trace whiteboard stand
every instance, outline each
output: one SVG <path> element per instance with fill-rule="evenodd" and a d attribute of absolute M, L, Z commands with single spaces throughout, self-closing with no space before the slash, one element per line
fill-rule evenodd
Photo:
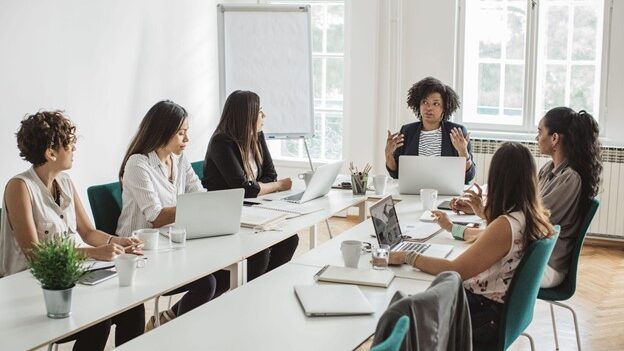
<path fill-rule="evenodd" d="M 314 173 L 315 170 L 314 169 L 312 161 L 307 144 L 306 138 L 304 136 L 303 139 L 305 149 L 308 159 L 311 171 Z"/>

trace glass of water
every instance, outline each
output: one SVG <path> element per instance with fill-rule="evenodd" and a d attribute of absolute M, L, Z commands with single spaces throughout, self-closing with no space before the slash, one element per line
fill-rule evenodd
<path fill-rule="evenodd" d="M 171 248 L 181 248 L 185 247 L 186 239 L 186 230 L 185 228 L 177 227 L 171 226 L 173 227 L 169 227 L 169 239 Z"/>
<path fill-rule="evenodd" d="M 378 247 L 373 249 L 372 254 L 372 264 L 374 269 L 382 270 L 387 269 L 389 261 L 389 245 L 382 244 Z"/>

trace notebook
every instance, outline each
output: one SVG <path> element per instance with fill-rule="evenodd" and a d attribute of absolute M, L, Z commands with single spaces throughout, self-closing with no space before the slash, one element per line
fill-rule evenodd
<path fill-rule="evenodd" d="M 312 204 L 299 204 L 282 201 L 271 201 L 269 202 L 264 202 L 260 204 L 253 206 L 253 208 L 257 208 L 281 212 L 286 214 L 286 218 L 292 218 L 322 210 L 322 207 Z"/>
<path fill-rule="evenodd" d="M 242 210 L 241 219 L 241 227 L 251 228 L 260 227 L 265 228 L 280 222 L 286 218 L 287 214 L 283 212 L 271 210 L 260 208 L 256 206 L 250 207 L 245 205 Z"/>
<path fill-rule="evenodd" d="M 295 294 L 306 315 L 310 317 L 323 316 L 367 315 L 375 312 L 368 300 L 357 286 L 343 285 L 296 285 L 294 288 Z"/>
<path fill-rule="evenodd" d="M 326 265 L 313 277 L 319 281 L 360 285 L 380 287 L 388 287 L 396 275 L 391 270 L 377 270 L 370 268 L 353 268 L 336 266 Z"/>
<path fill-rule="evenodd" d="M 441 211 L 447 213 L 452 223 L 462 225 L 474 223 L 479 224 L 483 222 L 483 219 L 476 215 L 457 214 L 457 213 L 450 211 Z M 431 211 L 424 211 L 420 218 L 420 221 L 427 222 L 434 222 L 435 218 Z"/>

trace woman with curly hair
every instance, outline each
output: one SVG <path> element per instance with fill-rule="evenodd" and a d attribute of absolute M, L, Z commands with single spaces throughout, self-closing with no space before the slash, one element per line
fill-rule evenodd
<path fill-rule="evenodd" d="M 415 84 L 409 89 L 407 103 L 414 113 L 419 121 L 404 125 L 398 133 L 388 132 L 385 150 L 386 167 L 390 175 L 394 178 L 398 178 L 399 168 L 399 156 L 404 155 L 441 156 L 460 156 L 466 158 L 465 182 L 469 183 L 475 177 L 476 169 L 472 154 L 472 148 L 466 128 L 461 125 L 450 122 L 450 117 L 460 106 L 459 98 L 457 94 L 451 87 L 432 77 L 428 77 Z"/>
<path fill-rule="evenodd" d="M 4 212 L 1 218 L 0 235 L 0 277 L 11 275 L 27 269 L 27 257 L 35 243 L 61 233 L 65 233 L 74 239 L 79 250 L 90 258 L 109 261 L 122 253 L 141 253 L 134 248 L 140 243 L 137 239 L 117 237 L 98 230 L 93 226 L 84 208 L 70 176 L 64 172 L 72 168 L 76 142 L 75 127 L 69 119 L 60 111 L 42 111 L 26 117 L 21 123 L 17 136 L 17 142 L 20 156 L 33 165 L 28 170 L 13 177 L 7 184 L 4 195 Z M 115 345 L 118 346 L 144 333 L 145 307 L 141 304 L 128 310 L 85 329 L 57 342 L 61 343 L 76 340 L 72 350 L 104 350 L 112 324 L 116 324 Z"/>
<path fill-rule="evenodd" d="M 599 128 L 594 118 L 584 110 L 577 112 L 567 107 L 557 107 L 548 111 L 539 123 L 536 139 L 541 154 L 549 155 L 552 159 L 539 170 L 539 189 L 544 205 L 550 212 L 550 222 L 561 225 L 561 231 L 542 280 L 542 287 L 547 288 L 558 286 L 566 276 L 572 251 L 575 244 L 580 226 L 589 208 L 591 199 L 598 194 L 602 164 L 600 153 Z M 483 217 L 483 200 L 473 192 L 451 201 L 451 206 L 454 210 L 469 213 L 475 213 Z M 468 234 L 464 238 L 469 241 L 475 239 Z"/>

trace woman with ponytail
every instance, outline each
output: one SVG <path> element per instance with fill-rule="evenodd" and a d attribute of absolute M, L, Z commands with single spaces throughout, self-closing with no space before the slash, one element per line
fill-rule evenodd
<path fill-rule="evenodd" d="M 602 163 L 600 154 L 599 127 L 593 116 L 583 110 L 577 112 L 567 107 L 556 107 L 547 112 L 539 123 L 537 139 L 540 153 L 551 156 L 552 160 L 542 167 L 539 173 L 539 186 L 544 206 L 549 209 L 551 223 L 561 225 L 561 232 L 543 277 L 542 287 L 554 287 L 562 282 L 568 271 L 570 256 L 574 247 L 580 226 L 589 208 L 591 199 L 597 195 L 602 171 Z"/>

